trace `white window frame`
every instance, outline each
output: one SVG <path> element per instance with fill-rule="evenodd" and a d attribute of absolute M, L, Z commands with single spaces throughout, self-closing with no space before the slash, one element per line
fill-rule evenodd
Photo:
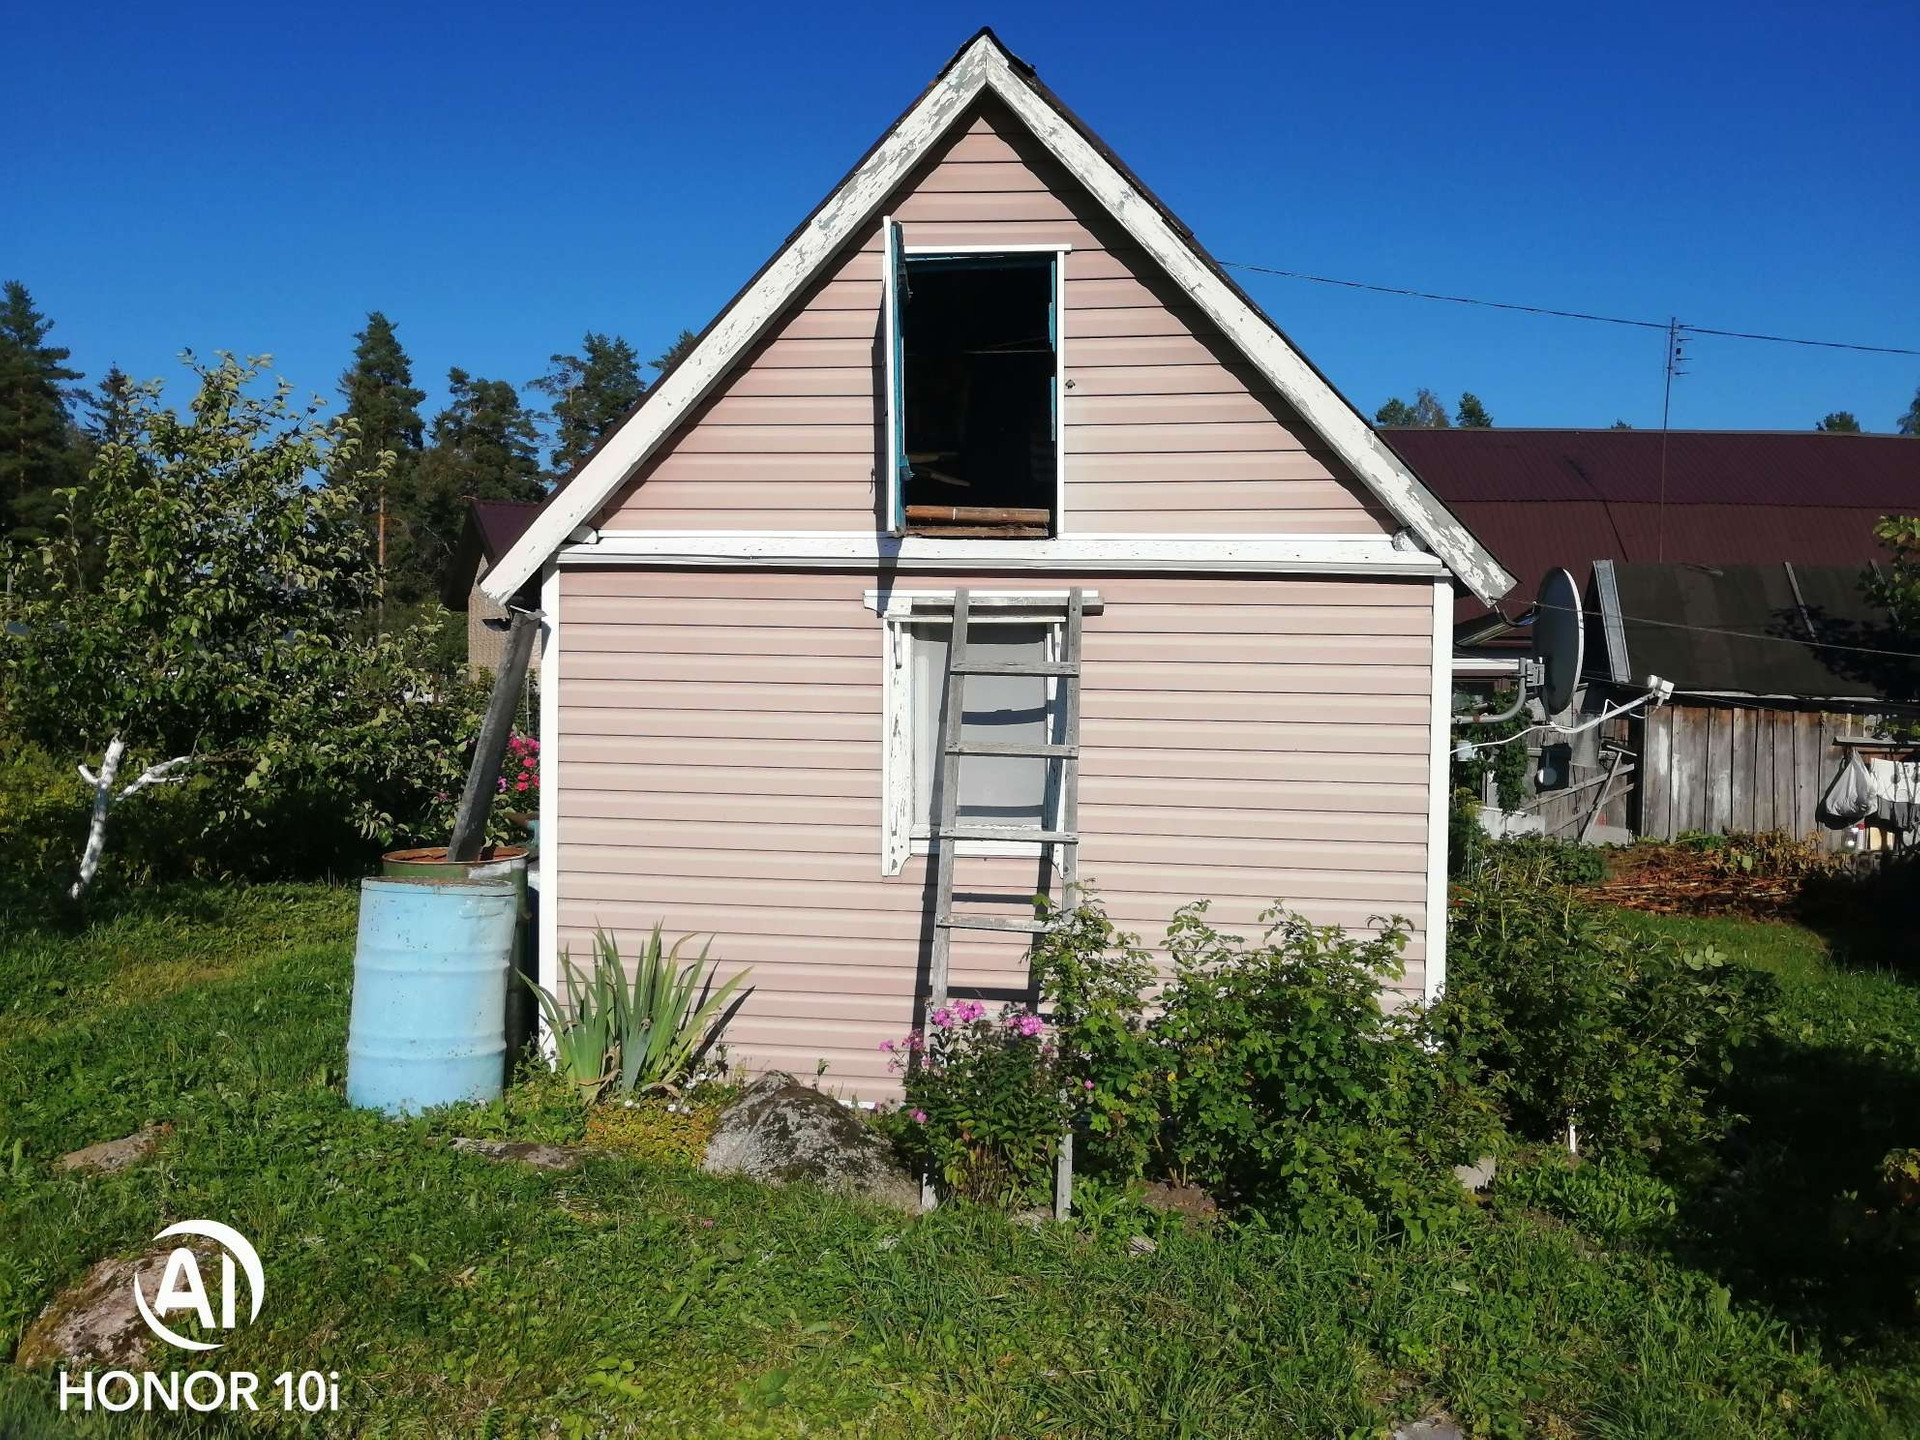
<path fill-rule="evenodd" d="M 905 243 L 905 224 L 899 225 L 897 254 L 894 217 L 883 217 L 883 322 L 888 339 L 884 351 L 885 416 L 889 427 L 886 439 L 889 519 L 898 512 L 899 480 L 897 465 L 900 448 L 899 428 L 904 419 L 898 412 L 899 376 L 896 279 L 902 264 L 913 259 L 935 257 L 980 258 L 1052 255 L 1054 378 L 1055 481 L 1053 537 L 1067 534 L 1066 482 L 1067 440 L 1065 353 L 1067 341 L 1066 275 L 1067 257 L 1075 247 L 1069 242 L 945 245 Z"/>
<path fill-rule="evenodd" d="M 900 874 L 910 856 L 928 856 L 932 851 L 931 837 L 915 824 L 914 741 L 915 723 L 912 667 L 915 625 L 950 623 L 954 597 L 953 591 L 869 591 L 865 601 L 883 622 L 882 788 L 881 873 L 886 877 Z M 1063 641 L 1068 595 L 1063 589 L 1031 592 L 969 591 L 969 625 L 1042 624 L 1048 626 L 1048 659 L 1058 659 Z M 956 856 L 1039 857 L 1042 842 L 1014 840 L 956 841 Z M 1046 678 L 1046 702 L 1050 715 L 1060 695 L 1058 676 Z M 1083 613 L 1098 613 L 1101 605 L 1097 591 L 1083 591 Z"/>

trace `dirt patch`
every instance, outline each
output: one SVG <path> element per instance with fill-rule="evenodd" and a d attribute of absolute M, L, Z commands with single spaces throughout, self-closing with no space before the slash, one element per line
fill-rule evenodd
<path fill-rule="evenodd" d="M 1586 898 L 1622 907 L 1655 913 L 1781 921 L 1795 918 L 1808 880 L 1835 873 L 1846 863 L 1812 843 L 1777 834 L 1702 837 L 1673 843 L 1643 842 L 1609 853 L 1608 879 L 1581 892 Z"/>

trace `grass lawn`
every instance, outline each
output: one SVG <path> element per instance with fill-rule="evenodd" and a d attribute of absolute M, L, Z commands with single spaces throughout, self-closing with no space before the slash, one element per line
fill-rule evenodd
<path fill-rule="evenodd" d="M 1848 1252 L 1833 1211 L 1909 1129 L 1920 1072 L 1920 995 L 1899 978 L 1836 967 L 1809 931 L 1674 920 L 1784 977 L 1788 1016 L 1746 1085 L 1754 1127 L 1732 1169 L 1696 1192 L 1550 1160 L 1509 1165 L 1491 1203 L 1452 1233 L 1414 1247 L 1371 1236 L 1160 1228 L 1154 1254 L 1130 1252 L 1131 1223 L 1031 1232 L 957 1206 L 915 1222 L 798 1190 L 777 1193 L 609 1153 L 558 1176 L 494 1165 L 450 1150 L 455 1133 L 564 1140 L 582 1132 L 580 1110 L 546 1085 L 518 1089 L 508 1104 L 395 1125 L 345 1109 L 341 1096 L 354 898 L 320 886 L 174 891 L 80 933 L 0 938 L 0 1356 L 47 1299 L 101 1256 L 138 1249 L 167 1221 L 200 1216 L 234 1223 L 262 1252 L 266 1307 L 218 1356 L 222 1369 L 340 1371 L 339 1415 L 255 1420 L 282 1433 L 373 1435 L 1378 1436 L 1386 1423 L 1441 1406 L 1483 1433 L 1505 1436 L 1888 1436 L 1920 1434 L 1911 1270 Z M 157 1160 L 110 1178 L 60 1177 L 49 1163 L 62 1152 L 163 1119 L 175 1125 Z M 53 1416 L 51 1381 L 0 1366 L 0 1435 L 116 1433 Z M 156 1432 L 221 1434 L 210 1420 Z"/>

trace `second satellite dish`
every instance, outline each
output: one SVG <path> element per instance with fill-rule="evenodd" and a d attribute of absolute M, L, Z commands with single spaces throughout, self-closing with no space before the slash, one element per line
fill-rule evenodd
<path fill-rule="evenodd" d="M 1538 696 L 1548 719 L 1565 711 L 1571 703 L 1582 673 L 1584 661 L 1584 624 L 1580 594 L 1570 573 L 1564 568 L 1549 569 L 1539 586 L 1532 626 L 1532 654 L 1542 674 Z"/>

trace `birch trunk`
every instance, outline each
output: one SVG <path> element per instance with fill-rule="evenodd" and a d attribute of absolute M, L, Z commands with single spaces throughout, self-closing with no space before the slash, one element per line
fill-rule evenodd
<path fill-rule="evenodd" d="M 76 880 L 69 891 L 70 898 L 77 901 L 89 887 L 97 872 L 103 854 L 108 817 L 112 808 L 148 785 L 173 782 L 182 778 L 172 772 L 190 763 L 191 757 L 183 756 L 150 765 L 134 780 L 115 794 L 114 787 L 126 749 L 124 738 L 116 734 L 109 743 L 97 775 L 84 765 L 77 767 L 81 778 L 95 789 L 89 833 Z"/>

